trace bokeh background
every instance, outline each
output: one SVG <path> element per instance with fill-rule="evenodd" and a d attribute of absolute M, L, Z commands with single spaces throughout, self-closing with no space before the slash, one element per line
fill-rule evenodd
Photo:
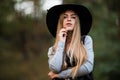
<path fill-rule="evenodd" d="M 87 7 L 88 7 L 93 16 L 93 23 L 92 28 L 89 34 L 93 39 L 94 43 L 95 61 L 94 72 L 93 70 L 94 78 L 96 80 L 118 80 L 120 75 L 120 8 L 120 0 L 1 0 L 0 3 L 0 80 L 49 80 L 47 73 L 49 73 L 47 52 L 49 47 L 53 45 L 54 41 L 54 39 L 48 31 L 47 27 L 45 22 L 47 9 L 48 9 L 52 6 L 57 4 L 68 3 L 82 4 Z"/>

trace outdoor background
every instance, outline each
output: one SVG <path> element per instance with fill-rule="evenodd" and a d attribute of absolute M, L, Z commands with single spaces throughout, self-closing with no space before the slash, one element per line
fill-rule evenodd
<path fill-rule="evenodd" d="M 116 78 L 119 78 L 120 74 L 120 8 L 120 0 L 62 0 L 10 0 L 1 0 L 0 3 L 0 80 L 49 80 L 49 78 L 47 75 L 48 71 L 49 73 L 47 52 L 49 47 L 53 45 L 54 39 L 49 33 L 45 22 L 47 9 L 54 5 L 64 3 L 69 3 L 82 4 L 87 7 L 88 7 L 93 16 L 93 23 L 92 28 L 89 34 L 93 39 L 94 43 L 95 61 L 94 72 L 93 72 L 95 80 L 119 80 Z"/>

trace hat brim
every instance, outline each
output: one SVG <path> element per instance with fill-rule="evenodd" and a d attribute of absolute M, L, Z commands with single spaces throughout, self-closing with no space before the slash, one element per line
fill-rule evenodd
<path fill-rule="evenodd" d="M 46 22 L 49 32 L 54 36 L 52 37 L 56 37 L 57 26 L 59 17 L 61 13 L 65 12 L 67 10 L 72 10 L 79 16 L 80 22 L 81 31 L 81 35 L 87 35 L 90 30 L 92 23 L 92 16 L 88 9 L 85 7 L 81 5 L 71 4 L 64 4 L 62 5 L 58 5 L 54 6 L 48 10 L 48 12 L 46 18 Z"/>

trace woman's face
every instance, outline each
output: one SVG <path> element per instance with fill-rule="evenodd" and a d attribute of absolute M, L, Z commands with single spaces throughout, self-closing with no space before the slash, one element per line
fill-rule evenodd
<path fill-rule="evenodd" d="M 76 18 L 77 17 L 75 13 L 72 11 L 66 11 L 64 14 L 63 24 L 63 28 L 64 28 L 68 31 L 72 31 L 74 29 Z"/>

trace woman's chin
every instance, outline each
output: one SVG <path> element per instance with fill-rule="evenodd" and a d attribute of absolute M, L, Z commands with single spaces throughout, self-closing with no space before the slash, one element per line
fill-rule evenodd
<path fill-rule="evenodd" d="M 68 31 L 73 31 L 73 29 L 65 29 Z"/>

